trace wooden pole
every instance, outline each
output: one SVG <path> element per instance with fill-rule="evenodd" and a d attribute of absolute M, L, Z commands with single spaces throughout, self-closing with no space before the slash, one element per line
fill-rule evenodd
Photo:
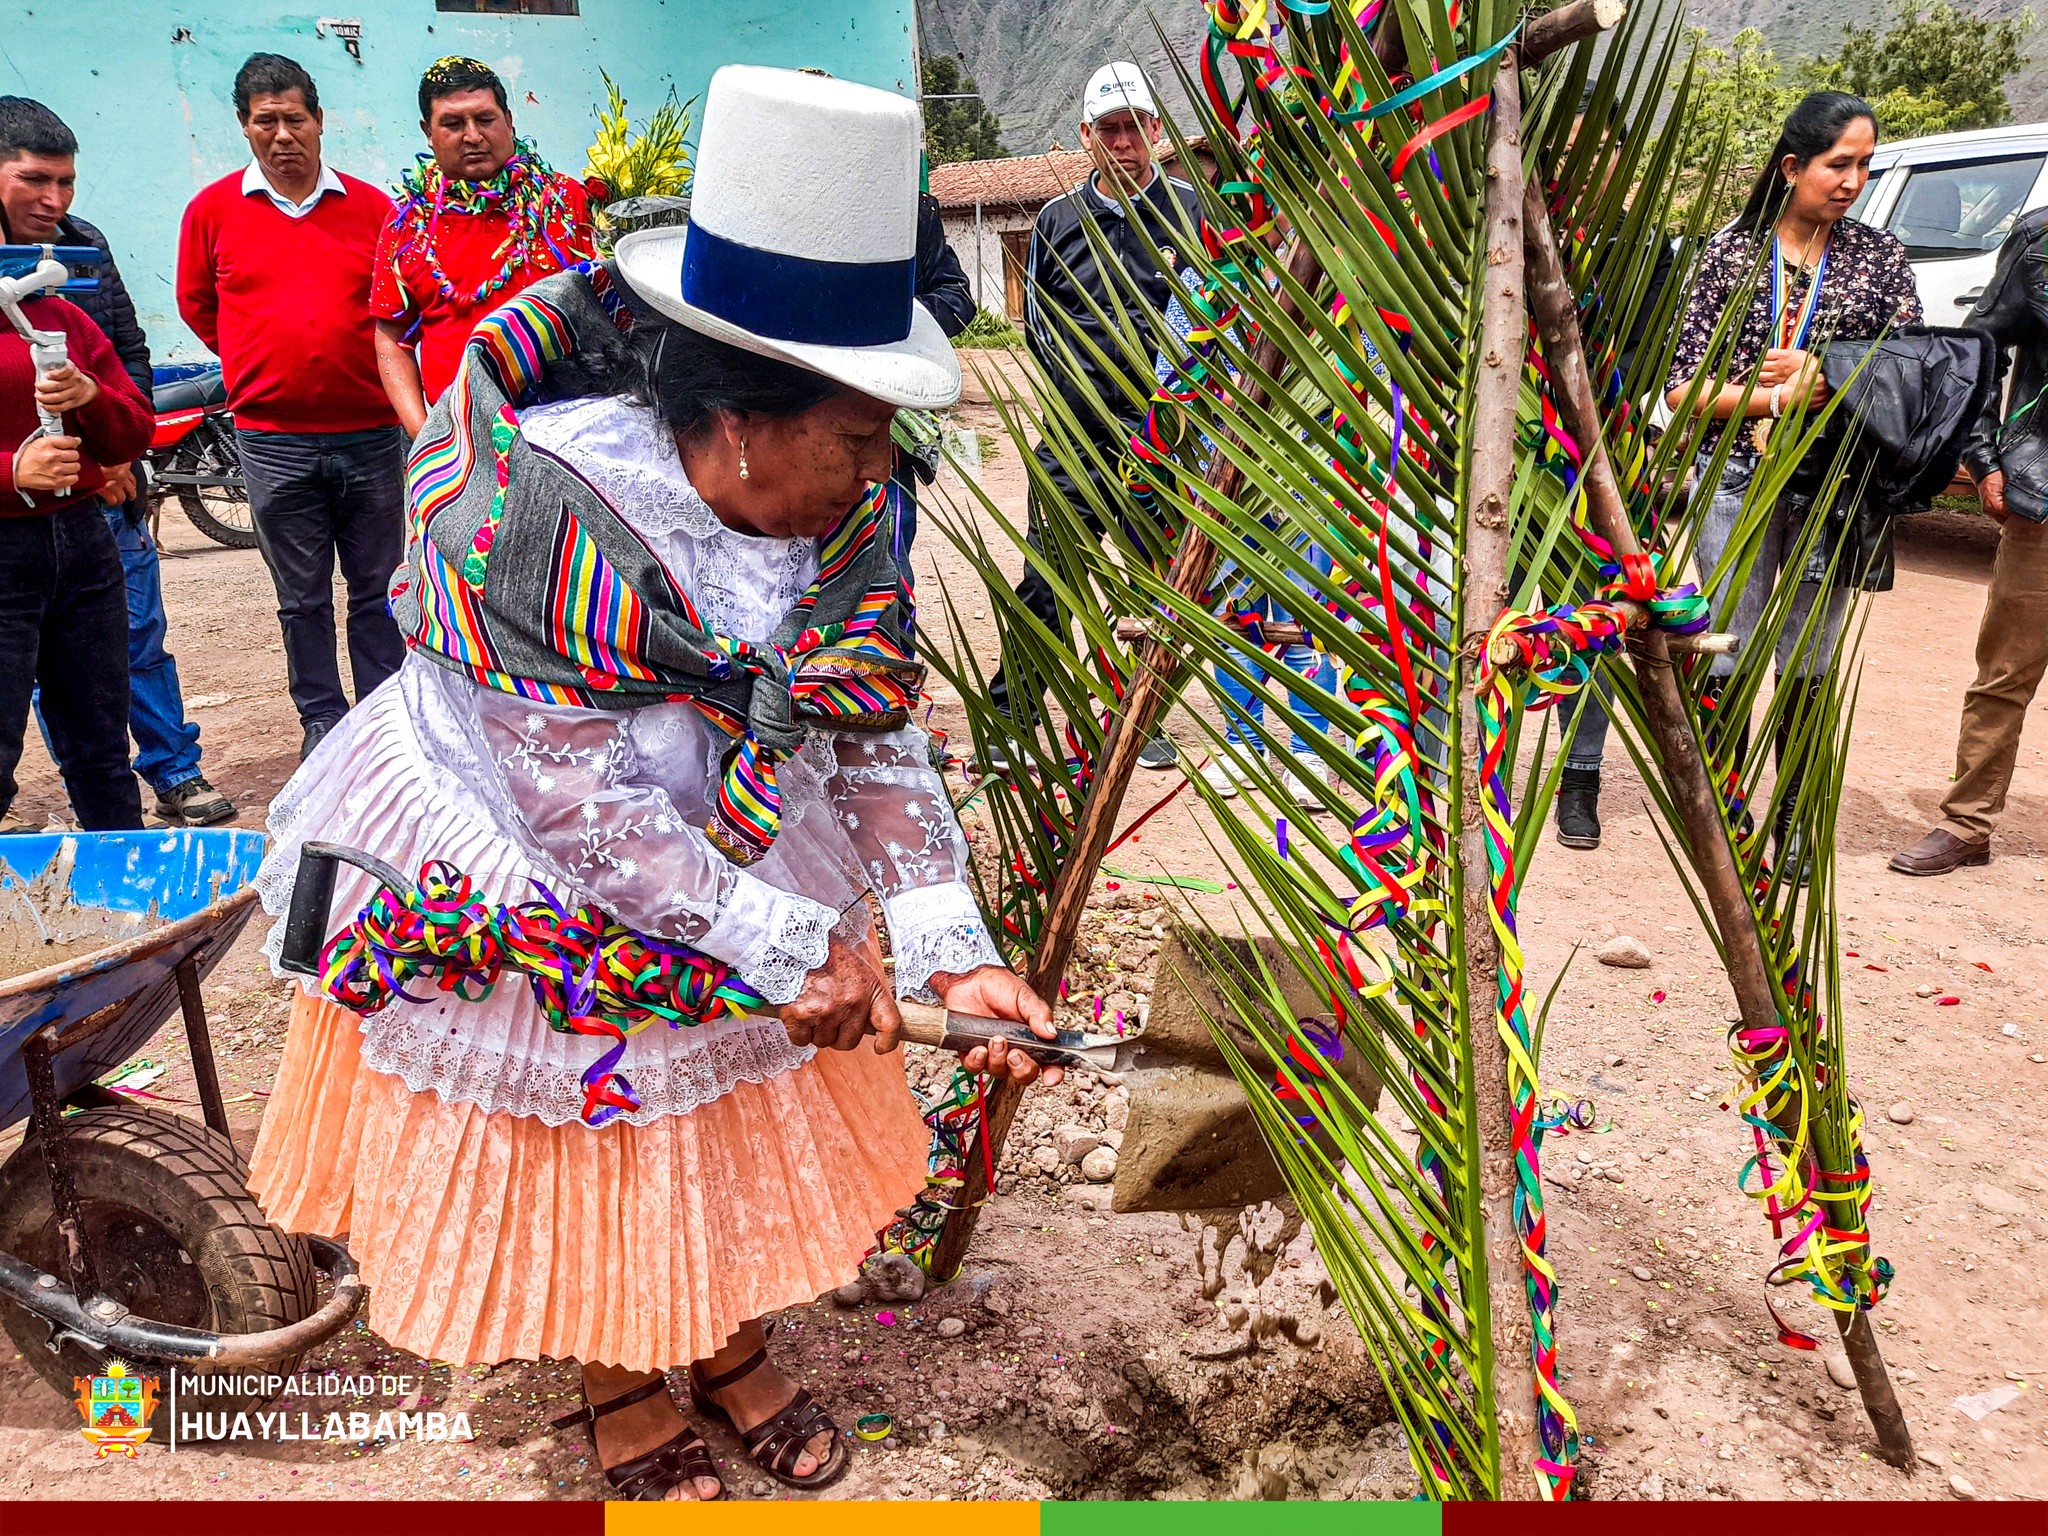
<path fill-rule="evenodd" d="M 1532 67 L 1550 54 L 1616 26 L 1626 14 L 1625 0 L 1572 0 L 1572 2 L 1531 18 L 1524 25 L 1516 50 L 1523 68 Z"/>
<path fill-rule="evenodd" d="M 1672 667 L 1668 637 L 1653 628 L 1638 632 L 1631 629 L 1630 647 L 1655 753 L 1678 811 L 1685 845 L 1722 941 L 1730 981 L 1744 1025 L 1754 1029 L 1777 1027 L 1780 999 L 1765 961 L 1755 917 L 1723 829 L 1720 807 Z M 1566 428 L 1584 449 L 1581 472 L 1593 526 L 1621 555 L 1641 550 L 1605 447 L 1572 293 L 1539 190 L 1526 190 L 1525 222 L 1530 301 Z M 1865 1312 L 1837 1314 L 1837 1322 L 1884 1460 L 1910 1474 L 1914 1464 L 1911 1436 Z"/>
<path fill-rule="evenodd" d="M 1078 935 L 1087 900 L 1113 832 L 1141 750 L 1174 692 L 1180 658 L 1160 640 L 1148 640 L 1140 651 L 1120 712 L 1113 716 L 1069 852 L 1053 890 L 1027 977 L 1042 997 L 1055 997 Z M 984 1161 L 968 1158 L 959 1204 L 949 1213 L 934 1250 L 930 1271 L 934 1280 L 949 1280 L 958 1272 L 987 1194 Z M 1214 545 L 1197 531 L 1186 532 L 1168 575 L 1175 592 L 1197 603 L 1205 594 L 1218 557 Z M 999 1155 L 1024 1091 L 1006 1081 L 995 1086 L 983 1105 L 991 1165 Z M 1215 502 L 1232 503 L 1242 488 L 1243 473 L 1225 452 L 1214 453 L 1205 481 Z M 1289 272 L 1311 293 L 1323 275 L 1312 249 L 1299 242 L 1289 259 Z M 1266 336 L 1254 351 L 1255 374 L 1276 379 L 1285 365 L 1278 343 Z M 1245 393 L 1256 406 L 1266 403 L 1265 390 L 1254 382 Z M 1285 301 L 1293 318 L 1300 318 L 1291 301 Z"/>
<path fill-rule="evenodd" d="M 1462 642 L 1457 676 L 1462 794 L 1454 810 L 1462 920 L 1460 977 L 1472 1061 L 1471 1114 L 1476 1127 L 1487 1301 L 1492 1341 L 1491 1395 L 1500 1438 L 1499 1494 L 1505 1499 L 1541 1498 L 1533 1468 L 1540 1452 L 1530 1322 L 1520 1236 L 1513 1211 L 1517 1180 L 1508 1054 L 1496 1022 L 1500 945 L 1492 920 L 1477 680 L 1486 663 L 1485 642 L 1509 596 L 1510 517 L 1516 471 L 1518 400 L 1526 345 L 1520 76 L 1512 51 L 1496 77 L 1486 143 L 1485 247 L 1480 300 L 1479 363 L 1469 421 L 1471 452 L 1468 492 L 1463 502 L 1459 596 Z"/>

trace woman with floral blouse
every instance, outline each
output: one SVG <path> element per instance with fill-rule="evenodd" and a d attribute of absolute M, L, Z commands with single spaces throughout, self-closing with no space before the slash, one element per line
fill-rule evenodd
<path fill-rule="evenodd" d="M 1877 338 L 1896 326 L 1921 322 L 1922 312 L 1907 252 L 1893 236 L 1845 216 L 1867 183 L 1878 134 L 1870 105 L 1844 92 L 1816 92 L 1797 103 L 1738 217 L 1708 242 L 1701 256 L 1667 387 L 1667 403 L 1675 412 L 1699 411 L 1734 424 L 1738 432 L 1699 535 L 1699 568 L 1711 579 L 1734 541 L 1744 501 L 1769 433 L 1782 416 L 1816 411 L 1829 395 L 1819 356 L 1828 340 Z M 1831 665 L 1853 586 L 1882 591 L 1891 587 L 1889 524 L 1861 518 L 1852 505 L 1837 504 L 1821 539 L 1804 539 L 1815 495 L 1793 491 L 1781 496 L 1762 527 L 1756 558 L 1741 589 L 1731 591 L 1733 571 L 1722 571 L 1715 595 L 1716 627 L 1750 640 L 1786 563 L 1803 560 L 1804 576 L 1775 658 L 1782 674 L 1817 602 L 1824 607 L 1816 635 L 1796 667 L 1803 680 L 1817 678 Z M 1778 824 L 1781 839 L 1792 824 L 1796 795 L 1781 796 Z M 1731 306 L 1743 306 L 1731 340 L 1713 341 Z M 1731 675 L 1732 656 L 1714 661 L 1716 678 Z"/>

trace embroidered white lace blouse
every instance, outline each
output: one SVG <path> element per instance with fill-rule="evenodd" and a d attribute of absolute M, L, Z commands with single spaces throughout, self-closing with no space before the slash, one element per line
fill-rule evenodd
<path fill-rule="evenodd" d="M 781 770 L 783 826 L 769 855 L 745 869 L 729 862 L 703 836 L 727 738 L 688 703 L 613 712 L 534 703 L 484 688 L 415 654 L 387 684 L 348 714 L 271 807 L 272 848 L 258 882 L 268 911 L 283 916 L 301 842 L 320 838 L 367 849 L 413 875 L 429 858 L 449 859 L 493 902 L 529 900 L 538 880 L 566 901 L 589 900 L 632 927 L 686 942 L 729 963 L 770 1002 L 790 1001 L 825 955 L 831 931 L 855 941 L 867 933 L 866 890 L 884 904 L 900 995 L 930 1002 L 929 977 L 1001 962 L 966 883 L 967 847 L 920 730 L 814 736 Z M 526 440 L 583 476 L 651 546 L 713 629 L 752 641 L 766 639 L 816 574 L 815 542 L 756 537 L 726 529 L 688 483 L 668 429 L 648 409 L 600 397 L 536 407 L 521 418 Z M 481 1004 L 442 999 L 423 981 L 411 989 L 431 1002 L 398 1001 L 363 1021 L 365 1063 L 447 1099 L 566 1124 L 583 1103 L 579 1078 L 599 1047 L 585 1038 L 551 1032 L 521 981 L 509 977 Z M 632 1036 L 621 1067 L 643 1102 L 632 1124 L 697 1108 L 742 1081 L 759 1081 L 809 1060 L 773 1019 L 742 1018 L 674 1029 L 657 1024 Z M 343 871 L 329 931 L 351 919 L 370 894 L 368 878 Z"/>

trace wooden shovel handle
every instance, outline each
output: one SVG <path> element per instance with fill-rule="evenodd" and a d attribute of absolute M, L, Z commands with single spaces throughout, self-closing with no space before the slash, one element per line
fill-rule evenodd
<path fill-rule="evenodd" d="M 904 1024 L 903 1037 L 910 1042 L 962 1053 L 999 1037 L 1043 1065 L 1083 1066 L 1101 1070 L 1114 1070 L 1115 1045 L 1087 1044 L 1087 1037 L 1062 1029 L 1051 1042 L 1036 1035 L 1026 1026 L 1009 1021 L 951 1012 L 941 1006 L 899 1001 L 898 1010 Z M 759 1011 L 780 1014 L 773 1007 Z"/>

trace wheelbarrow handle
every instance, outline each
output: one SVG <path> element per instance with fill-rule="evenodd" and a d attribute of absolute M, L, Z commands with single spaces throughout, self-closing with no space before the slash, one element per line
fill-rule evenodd
<path fill-rule="evenodd" d="M 404 890 L 409 883 L 394 866 L 361 850 L 331 842 L 311 841 L 302 844 L 278 962 L 282 970 L 310 976 L 318 974 L 320 956 L 326 943 L 329 915 L 339 864 L 344 862 L 363 870 L 392 891 Z"/>

